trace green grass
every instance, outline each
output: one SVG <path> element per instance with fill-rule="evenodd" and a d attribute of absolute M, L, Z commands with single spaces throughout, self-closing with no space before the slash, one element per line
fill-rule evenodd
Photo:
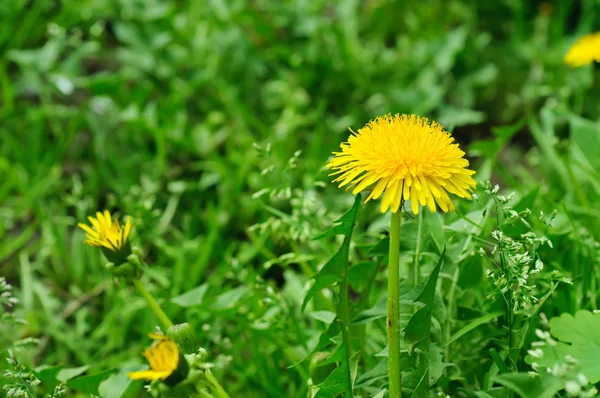
<path fill-rule="evenodd" d="M 353 205 L 353 195 L 333 186 L 323 165 L 349 134 L 371 119 L 386 112 L 416 113 L 438 121 L 453 133 L 470 158 L 478 180 L 499 183 L 501 195 L 515 191 L 514 210 L 532 209 L 528 222 L 540 237 L 546 228 L 538 216 L 559 210 L 547 235 L 554 245 L 535 246 L 545 269 L 527 282 L 531 296 L 540 299 L 552 291 L 539 308 L 514 315 L 518 326 L 511 351 L 507 349 L 508 319 L 496 285 L 485 274 L 494 264 L 477 253 L 480 247 L 491 253 L 498 222 L 494 200 L 478 187 L 476 201 L 455 200 L 458 213 L 405 217 L 401 233 L 401 291 L 411 290 L 414 277 L 425 282 L 447 244 L 435 296 L 430 338 L 436 351 L 432 393 L 438 389 L 453 397 L 505 397 L 514 392 L 493 381 L 496 375 L 531 371 L 525 358 L 545 318 L 597 308 L 600 228 L 600 74 L 597 64 L 571 70 L 561 59 L 575 39 L 600 27 L 600 8 L 597 1 L 555 2 L 550 15 L 541 14 L 537 2 L 395 1 L 169 1 L 62 1 L 9 1 L 0 5 L 0 268 L 20 300 L 13 313 L 28 325 L 0 324 L 0 351 L 4 354 L 19 338 L 36 337 L 41 341 L 13 351 L 28 370 L 41 366 L 88 367 L 86 375 L 114 368 L 121 372 L 143 362 L 142 353 L 158 320 L 132 286 L 112 280 L 98 251 L 83 245 L 84 235 L 75 225 L 100 208 L 134 219 L 133 244 L 141 248 L 149 266 L 142 279 L 175 323 L 190 322 L 215 366 L 213 373 L 232 397 L 305 397 L 309 388 L 309 355 L 331 323 L 338 301 L 338 288 L 324 289 L 301 311 L 310 278 L 336 253 L 342 242 L 333 237 L 312 241 Z M 386 347 L 385 320 L 386 265 L 388 218 L 372 202 L 361 208 L 350 248 L 350 319 L 362 319 L 350 328 L 352 350 L 359 353 L 356 395 L 374 397 L 387 383 L 387 370 L 377 354 Z M 505 234 L 517 238 L 527 230 L 523 223 L 499 220 Z M 42 378 L 37 394 L 50 393 L 57 383 L 54 374 Z M 140 383 L 134 383 L 124 396 L 144 396 Z M 416 355 L 403 357 L 405 369 L 417 368 Z M 174 298 L 196 288 L 184 306 Z M 417 306 L 403 304 L 404 323 Z M 66 396 L 90 396 L 70 387 Z M 336 347 L 324 345 L 319 351 L 332 352 Z"/>

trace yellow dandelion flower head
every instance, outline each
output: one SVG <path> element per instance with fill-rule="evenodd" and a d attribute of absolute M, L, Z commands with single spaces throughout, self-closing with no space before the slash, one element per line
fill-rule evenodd
<path fill-rule="evenodd" d="M 390 207 L 395 214 L 403 202 L 411 199 L 411 207 L 414 214 L 419 214 L 419 205 L 428 207 L 434 213 L 437 205 L 443 212 L 454 211 L 454 206 L 447 192 L 466 198 L 471 198 L 471 191 L 477 184 L 471 176 L 476 173 L 466 168 L 469 163 L 451 135 L 437 123 L 415 115 L 398 114 L 378 117 L 349 137 L 348 141 L 341 144 L 342 152 L 334 152 L 335 156 L 326 166 L 335 171 L 332 175 L 339 175 L 333 182 L 340 182 L 339 187 L 354 187 L 352 194 L 356 194 L 373 185 L 372 190 L 366 200 L 377 199 L 383 194 L 380 212 L 385 213 Z"/>
<path fill-rule="evenodd" d="M 164 380 L 173 374 L 177 369 L 179 364 L 180 356 L 179 350 L 176 343 L 166 336 L 158 334 L 150 334 L 150 337 L 157 340 L 151 347 L 144 351 L 142 355 L 148 360 L 151 369 L 127 373 L 129 377 L 134 380 Z"/>
<path fill-rule="evenodd" d="M 577 67 L 586 65 L 592 63 L 593 61 L 600 62 L 600 32 L 589 34 L 582 37 L 571 46 L 564 58 L 564 62 L 573 67 Z"/>
<path fill-rule="evenodd" d="M 85 231 L 87 240 L 84 243 L 92 246 L 105 248 L 115 252 L 119 251 L 126 245 L 132 226 L 130 217 L 128 217 L 124 226 L 121 226 L 117 219 L 113 220 L 109 211 L 105 210 L 104 212 L 96 212 L 96 218 L 88 217 L 92 227 L 79 222 L 78 226 Z"/>

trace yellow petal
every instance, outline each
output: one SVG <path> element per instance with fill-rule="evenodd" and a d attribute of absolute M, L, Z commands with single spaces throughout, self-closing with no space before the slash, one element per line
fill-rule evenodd
<path fill-rule="evenodd" d="M 100 238 L 99 237 L 99 234 L 88 226 L 82 223 L 77 223 L 78 227 L 85 231 L 88 236 L 88 237 L 92 237 L 96 239 Z"/>
<path fill-rule="evenodd" d="M 123 236 L 123 242 L 126 242 L 129 236 L 132 226 L 131 217 L 128 216 L 124 227 Z"/>
<path fill-rule="evenodd" d="M 167 378 L 173 371 L 158 371 L 149 369 L 151 370 L 137 371 L 127 373 L 128 377 L 134 380 L 146 380 L 150 381 L 155 380 L 163 380 Z"/>

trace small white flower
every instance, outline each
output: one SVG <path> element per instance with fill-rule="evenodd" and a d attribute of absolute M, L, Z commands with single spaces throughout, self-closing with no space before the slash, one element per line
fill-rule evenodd
<path fill-rule="evenodd" d="M 578 373 L 576 377 L 576 378 L 578 382 L 581 386 L 586 386 L 589 382 L 589 381 L 585 375 L 581 373 Z"/>
<path fill-rule="evenodd" d="M 534 350 L 528 350 L 528 354 L 532 357 L 535 358 L 543 358 L 543 351 L 540 349 L 538 348 Z"/>
<path fill-rule="evenodd" d="M 581 390 L 581 386 L 577 382 L 570 380 L 565 383 L 565 389 L 567 393 L 571 396 L 577 396 L 580 394 Z"/>

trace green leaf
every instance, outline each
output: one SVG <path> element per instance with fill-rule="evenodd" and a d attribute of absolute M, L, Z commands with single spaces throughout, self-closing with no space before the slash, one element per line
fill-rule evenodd
<path fill-rule="evenodd" d="M 390 240 L 389 236 L 387 236 L 382 239 L 375 245 L 369 249 L 370 250 L 366 253 L 370 256 L 375 256 L 373 257 L 382 256 L 387 256 L 389 253 L 389 244 Z"/>
<path fill-rule="evenodd" d="M 338 282 L 342 279 L 348 264 L 349 249 L 356 218 L 361 202 L 361 195 L 357 195 L 353 207 L 344 214 L 336 223 L 340 223 L 316 238 L 317 239 L 342 234 L 344 235 L 344 240 L 341 247 L 335 255 L 313 276 L 314 282 L 307 293 L 302 304 L 302 310 L 303 312 L 308 302 L 311 300 L 315 293 Z"/>
<path fill-rule="evenodd" d="M 372 276 L 377 272 L 378 266 L 375 262 L 369 261 L 365 261 L 352 265 L 348 270 L 348 281 L 351 286 L 356 290 L 360 290 L 366 288 L 371 282 Z"/>
<path fill-rule="evenodd" d="M 473 330 L 479 326 L 488 322 L 503 315 L 505 313 L 502 311 L 497 311 L 499 312 L 494 312 L 475 319 L 471 321 L 465 326 L 458 331 L 453 335 L 444 343 L 444 347 L 448 346 L 469 332 Z"/>
<path fill-rule="evenodd" d="M 171 299 L 172 302 L 182 307 L 190 307 L 200 305 L 204 302 L 203 301 L 204 297 L 208 289 L 208 284 L 205 283 L 180 295 L 175 297 Z"/>
<path fill-rule="evenodd" d="M 45 382 L 55 382 L 60 371 L 63 367 L 63 365 L 53 366 L 46 365 L 42 365 L 34 369 L 33 373 L 40 381 Z"/>
<path fill-rule="evenodd" d="M 366 387 L 374 383 L 375 381 L 389 377 L 388 376 L 388 359 L 383 357 L 377 364 L 377 365 L 366 372 L 361 374 L 356 383 L 356 387 L 357 389 Z"/>
<path fill-rule="evenodd" d="M 221 311 L 229 309 L 234 308 L 237 304 L 243 297 L 249 289 L 247 286 L 240 286 L 217 296 L 214 302 L 210 308 L 213 310 Z"/>
<path fill-rule="evenodd" d="M 355 223 L 356 217 L 362 201 L 362 197 L 359 193 L 358 195 L 356 195 L 354 203 L 352 208 L 347 211 L 340 219 L 336 220 L 334 226 L 323 233 L 314 238 L 314 240 L 317 240 L 338 235 L 344 235 L 346 236 L 351 235 Z"/>
<path fill-rule="evenodd" d="M 554 346 L 546 346 L 542 348 L 544 353 L 543 357 L 535 360 L 541 367 L 549 367 L 553 366 L 558 362 L 563 362 L 566 356 L 570 355 L 578 360 L 581 366 L 581 372 L 588 378 L 591 383 L 596 383 L 600 381 L 600 335 L 598 332 L 600 329 L 600 314 L 594 314 L 585 310 L 581 310 L 576 313 L 574 317 L 570 314 L 563 314 L 550 320 L 550 332 L 559 342 Z M 528 357 L 528 363 L 532 359 Z"/>
<path fill-rule="evenodd" d="M 99 389 L 99 393 L 102 398 L 119 398 L 131 396 L 135 391 L 139 390 L 143 383 L 142 381 L 134 381 L 128 377 L 124 370 L 120 373 L 111 375 L 107 379 L 100 383 Z"/>
<path fill-rule="evenodd" d="M 318 352 L 324 351 L 327 347 L 331 345 L 332 341 L 335 337 L 341 333 L 340 328 L 340 322 L 336 322 L 336 320 L 332 321 L 327 330 L 320 335 L 317 343 L 307 356 L 302 359 L 288 368 L 294 367 L 303 362 L 309 358 L 313 355 Z"/>
<path fill-rule="evenodd" d="M 67 386 L 73 389 L 87 394 L 91 394 L 98 395 L 99 393 L 98 389 L 100 384 L 109 376 L 114 373 L 117 369 L 113 368 L 98 373 L 73 379 L 67 382 Z"/>
<path fill-rule="evenodd" d="M 569 119 L 570 130 L 572 142 L 577 145 L 591 166 L 595 168 L 600 167 L 600 128 L 598 124 L 575 115 L 571 115 Z"/>
<path fill-rule="evenodd" d="M 374 396 L 372 397 L 375 398 L 384 398 L 385 394 L 387 391 L 387 389 L 384 389 L 382 390 Z"/>
<path fill-rule="evenodd" d="M 333 312 L 329 311 L 315 311 L 310 314 L 311 317 L 315 319 L 323 322 L 328 325 L 329 325 L 335 320 L 336 316 L 337 315 Z"/>
<path fill-rule="evenodd" d="M 356 325 L 369 323 L 377 319 L 384 318 L 387 314 L 387 294 L 384 294 L 376 303 L 374 306 L 357 314 L 355 318 L 352 320 L 351 324 Z"/>
<path fill-rule="evenodd" d="M 495 379 L 496 382 L 514 391 L 523 398 L 553 398 L 558 391 L 564 388 L 562 380 L 559 378 L 543 373 L 535 377 L 530 376 L 528 373 L 508 373 L 497 376 Z"/>
<path fill-rule="evenodd" d="M 420 309 L 411 317 L 405 330 L 405 340 L 410 346 L 411 352 L 417 344 L 425 339 L 429 338 L 430 333 L 431 317 L 434 305 L 434 300 L 438 276 L 442 265 L 446 248 L 444 247 L 437 264 L 431 273 L 423 289 L 414 302 L 419 302 L 426 305 Z"/>
<path fill-rule="evenodd" d="M 339 362 L 339 366 L 331 373 L 323 383 L 319 384 L 319 389 L 313 398 L 333 398 L 348 390 L 348 386 L 352 384 L 351 374 L 352 372 L 352 368 L 357 366 L 359 356 L 357 352 L 348 362 L 347 355 L 347 347 L 345 343 L 341 343 L 329 359 L 321 363 L 323 365 L 330 363 Z"/>
<path fill-rule="evenodd" d="M 523 119 L 518 122 L 514 124 L 505 126 L 496 127 L 492 127 L 492 132 L 497 138 L 498 143 L 500 148 L 510 141 L 515 134 L 525 126 L 527 119 Z"/>
<path fill-rule="evenodd" d="M 88 370 L 89 366 L 85 366 L 74 368 L 64 368 L 59 371 L 56 377 L 58 381 L 65 382 L 82 374 Z"/>

